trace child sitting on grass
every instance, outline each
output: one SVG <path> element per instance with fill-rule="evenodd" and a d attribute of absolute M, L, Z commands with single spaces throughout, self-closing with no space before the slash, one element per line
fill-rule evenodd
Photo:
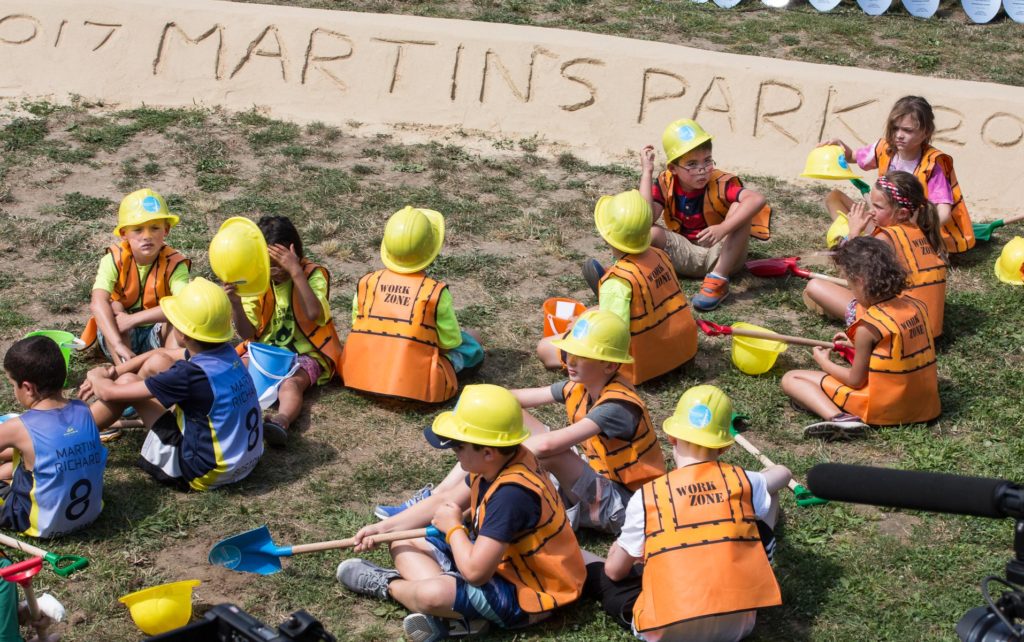
<path fill-rule="evenodd" d="M 634 362 L 623 365 L 621 375 L 635 385 L 672 371 L 693 358 L 697 350 L 697 328 L 685 296 L 681 290 L 669 257 L 660 249 L 651 247 L 651 208 L 637 190 L 631 190 L 612 196 L 603 196 L 596 204 L 594 217 L 598 232 L 615 251 L 616 261 L 607 271 L 593 258 L 584 263 L 584 276 L 598 297 L 600 309 L 613 313 L 628 325 L 631 337 L 629 348 Z M 560 354 L 553 344 L 557 337 L 547 337 L 538 344 L 537 353 L 547 368 L 557 368 L 564 365 Z"/>
<path fill-rule="evenodd" d="M 265 217 L 259 220 L 258 225 L 266 241 L 271 262 L 271 286 L 264 295 L 240 298 L 231 283 L 224 286 L 232 305 L 232 318 L 237 332 L 244 342 L 237 350 L 245 356 L 247 344 L 250 340 L 291 350 L 298 355 L 298 370 L 280 384 L 277 392 L 278 410 L 264 417 L 264 436 L 269 446 L 285 447 L 289 428 L 301 412 L 304 393 L 311 385 L 324 385 L 340 370 L 342 347 L 330 313 L 330 273 L 326 268 L 305 258 L 301 239 L 291 220 L 284 216 Z"/>
<path fill-rule="evenodd" d="M 575 601 L 580 596 L 585 574 L 581 552 L 556 489 L 533 455 L 521 445 L 531 434 L 523 425 L 521 405 L 510 392 L 496 385 L 467 385 L 453 411 L 441 413 L 423 435 L 434 448 L 453 449 L 465 472 L 464 482 L 448 492 L 435 494 L 398 515 L 360 530 L 355 536 L 357 552 L 372 549 L 375 535 L 433 524 L 444 536 L 394 542 L 390 550 L 396 569 L 383 569 L 361 559 L 347 559 L 338 567 L 337 578 L 350 591 L 383 599 L 391 597 L 413 612 L 403 620 L 406 637 L 417 642 L 432 642 L 460 632 L 476 632 L 490 623 L 506 629 L 523 627 L 549 617 L 553 610 Z M 470 528 L 462 524 L 468 507 Z"/>
<path fill-rule="evenodd" d="M 381 246 L 381 256 L 385 269 L 371 272 L 360 279 L 352 305 L 352 329 L 346 340 L 342 371 L 344 383 L 347 387 L 379 395 L 439 404 L 454 397 L 458 389 L 457 373 L 478 366 L 484 359 L 483 349 L 473 333 L 461 330 L 453 308 L 452 297 L 446 285 L 427 276 L 425 271 L 439 254 L 444 242 L 445 225 L 443 216 L 439 212 L 407 206 L 390 217 L 386 225 Z"/>
<path fill-rule="evenodd" d="M 676 469 L 644 485 L 630 500 L 623 529 L 604 562 L 587 552 L 587 594 L 600 596 L 604 610 L 620 625 L 640 639 L 665 642 L 699 641 L 735 641 L 747 637 L 755 626 L 757 609 L 782 604 L 780 589 L 770 565 L 775 546 L 774 526 L 778 515 L 778 493 L 792 477 L 789 470 L 777 464 L 757 474 L 719 460 L 735 441 L 729 431 L 733 404 L 722 391 L 708 384 L 692 388 L 682 395 L 672 416 L 662 425 L 673 450 Z"/>
<path fill-rule="evenodd" d="M 120 242 L 109 247 L 101 260 L 93 287 L 90 308 L 92 315 L 81 338 L 90 347 L 98 339 L 101 350 L 115 365 L 125 362 L 137 355 L 169 344 L 170 333 L 165 317 L 158 304 L 160 299 L 171 294 L 177 294 L 188 282 L 191 262 L 164 242 L 171 228 L 179 223 L 179 216 L 170 213 L 162 196 L 150 189 L 141 189 L 124 197 L 119 207 L 118 223 L 113 232 Z"/>
<path fill-rule="evenodd" d="M 87 405 L 77 400 L 66 400 L 62 394 L 66 373 L 66 364 L 59 346 L 48 337 L 36 336 L 16 341 L 4 356 L 3 367 L 19 404 L 27 410 L 22 415 L 0 422 L 0 458 L 5 462 L 0 469 L 0 527 L 35 537 L 55 537 L 81 529 L 95 521 L 102 509 L 103 476 L 107 458 L 107 450 L 100 441 L 98 429 Z"/>
<path fill-rule="evenodd" d="M 149 429 L 138 464 L 158 481 L 180 489 L 202 491 L 237 482 L 251 473 L 263 453 L 262 420 L 258 399 L 251 377 L 232 346 L 231 305 L 223 289 L 206 279 L 196 278 L 177 294 L 161 299 L 160 305 L 173 328 L 176 339 L 185 349 L 156 351 L 115 367 L 101 367 L 90 370 L 79 394 L 83 400 L 95 395 L 99 400 L 90 407 L 97 424 L 103 426 L 111 424 L 129 403 L 134 406 Z"/>
<path fill-rule="evenodd" d="M 797 408 L 817 414 L 824 420 L 807 426 L 804 435 L 830 439 L 862 435 L 868 425 L 896 425 L 930 421 L 941 413 L 934 342 L 924 304 L 909 296 L 901 295 L 906 283 L 906 273 L 888 244 L 871 236 L 850 239 L 834 253 L 833 260 L 848 281 L 852 293 L 863 310 L 844 333 L 837 334 L 835 340 L 850 344 L 855 348 L 854 362 L 848 368 L 832 362 L 828 348 L 814 348 L 814 359 L 823 371 L 795 370 L 786 373 L 781 382 L 782 388 Z"/>
<path fill-rule="evenodd" d="M 738 176 L 716 169 L 712 154 L 712 137 L 692 119 L 682 119 L 669 124 L 661 138 L 667 159 L 667 169 L 652 183 L 654 167 L 654 146 L 648 145 L 641 150 L 642 167 L 639 191 L 649 201 L 655 218 L 664 218 L 653 230 L 652 245 L 666 251 L 680 277 L 704 278 L 700 291 L 691 298 L 692 306 L 699 311 L 713 310 L 728 296 L 729 277 L 741 269 L 746 259 L 749 236 L 766 241 L 770 236 L 771 209 L 761 194 L 744 186 Z"/>

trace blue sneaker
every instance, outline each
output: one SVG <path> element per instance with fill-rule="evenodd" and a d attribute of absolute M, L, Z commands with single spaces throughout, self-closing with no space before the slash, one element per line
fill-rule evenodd
<path fill-rule="evenodd" d="M 729 293 L 729 280 L 712 272 L 707 274 L 703 282 L 699 292 L 692 297 L 691 302 L 693 308 L 699 311 L 711 311 L 718 307 L 725 299 Z"/>
<path fill-rule="evenodd" d="M 379 505 L 375 507 L 374 514 L 378 519 L 383 520 L 394 516 L 415 504 L 431 496 L 434 485 L 428 484 L 417 492 L 409 499 L 397 506 L 391 506 Z"/>

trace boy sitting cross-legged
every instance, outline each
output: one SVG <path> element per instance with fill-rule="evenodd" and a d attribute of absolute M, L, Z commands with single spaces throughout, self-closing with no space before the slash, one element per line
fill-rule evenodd
<path fill-rule="evenodd" d="M 79 394 L 83 400 L 94 394 L 100 401 L 92 405 L 92 413 L 99 426 L 109 425 L 118 417 L 126 404 L 134 405 L 149 430 L 138 464 L 158 481 L 183 489 L 202 491 L 239 481 L 254 469 L 263 452 L 262 421 L 257 395 L 252 380 L 232 345 L 231 305 L 224 290 L 204 278 L 196 278 L 178 294 L 161 299 L 160 305 L 172 326 L 175 337 L 186 348 L 177 350 L 166 349 L 137 357 L 114 368 L 102 367 L 90 370 Z"/>
<path fill-rule="evenodd" d="M 384 599 L 390 596 L 413 612 L 404 621 L 405 634 L 415 642 L 433 642 L 462 630 L 475 631 L 490 622 L 504 628 L 518 628 L 544 619 L 555 609 L 578 599 L 585 575 L 581 552 L 556 490 L 531 453 L 520 445 L 529 437 L 518 401 L 510 392 L 496 385 L 467 385 L 454 411 L 441 413 L 423 433 L 433 447 L 453 449 L 466 475 L 464 483 L 448 492 L 437 493 L 397 515 L 356 533 L 357 551 L 366 551 L 374 545 L 374 535 L 432 524 L 446 536 L 392 543 L 391 554 L 397 569 L 382 569 L 360 559 L 345 560 L 338 568 L 337 577 L 351 591 Z M 463 526 L 463 511 L 469 509 L 470 527 Z"/>

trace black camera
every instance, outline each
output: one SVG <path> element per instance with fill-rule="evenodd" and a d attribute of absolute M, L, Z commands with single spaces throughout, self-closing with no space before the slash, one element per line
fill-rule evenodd
<path fill-rule="evenodd" d="M 233 604 L 220 604 L 207 611 L 202 620 L 154 637 L 147 638 L 145 642 L 336 642 L 336 638 L 325 630 L 320 622 L 304 610 L 296 611 L 284 622 L 274 630 Z"/>

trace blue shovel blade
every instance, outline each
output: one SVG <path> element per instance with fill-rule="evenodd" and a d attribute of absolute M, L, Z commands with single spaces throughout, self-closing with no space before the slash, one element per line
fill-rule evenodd
<path fill-rule="evenodd" d="M 263 575 L 275 574 L 281 570 L 280 556 L 292 556 L 292 546 L 278 546 L 273 543 L 268 527 L 264 526 L 227 538 L 218 543 L 211 549 L 208 559 L 211 564 L 223 566 L 232 570 Z"/>

